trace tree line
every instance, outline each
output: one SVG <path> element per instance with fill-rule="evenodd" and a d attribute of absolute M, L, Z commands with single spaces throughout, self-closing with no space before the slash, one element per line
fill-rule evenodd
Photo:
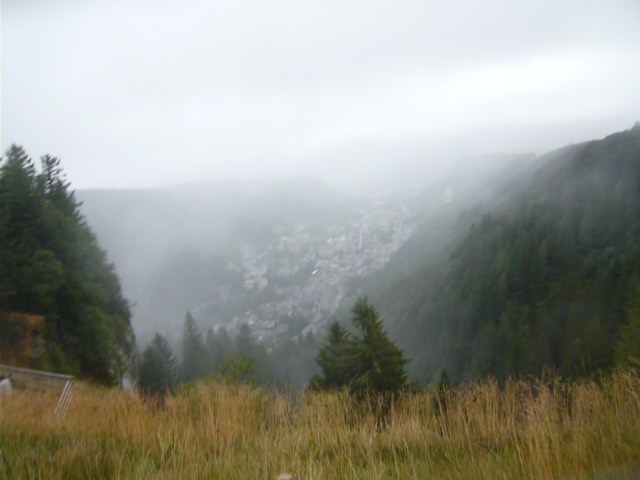
<path fill-rule="evenodd" d="M 305 387 L 311 379 L 312 388 L 346 388 L 356 397 L 370 391 L 397 391 L 407 387 L 407 374 L 421 383 L 435 382 L 446 370 L 454 383 L 493 375 L 501 380 L 512 376 L 537 375 L 550 366 L 563 376 L 590 375 L 640 356 L 640 125 L 598 141 L 568 147 L 541 158 L 537 170 L 527 170 L 528 178 L 519 178 L 504 200 L 451 240 L 438 261 L 420 268 L 419 238 L 412 241 L 418 267 L 375 296 L 381 314 L 364 298 L 355 302 L 351 326 L 334 323 L 320 340 L 312 333 L 289 340 L 269 350 L 254 339 L 248 326 L 243 326 L 233 339 L 225 329 L 201 333 L 191 315 L 186 316 L 178 362 L 167 341 L 158 335 L 138 358 L 140 377 L 161 378 L 161 389 L 216 374 L 266 385 Z M 30 331 L 36 331 L 43 344 L 24 345 L 27 366 L 73 373 L 106 384 L 116 383 L 133 364 L 135 348 L 128 303 L 122 295 L 119 280 L 82 215 L 57 158 L 42 156 L 40 172 L 22 148 L 12 145 L 0 164 L 0 307 L 1 349 L 12 349 Z M 391 341 L 380 319 L 386 319 L 390 335 L 397 340 L 402 350 Z M 167 369 L 152 370 L 161 357 Z"/>
<path fill-rule="evenodd" d="M 42 157 L 40 171 L 22 147 L 12 145 L 1 160 L 0 171 L 0 332 L 0 352 L 11 351 L 25 362 L 24 366 L 71 373 L 105 384 L 115 384 L 130 367 L 135 349 L 135 339 L 130 323 L 131 315 L 129 305 L 122 293 L 118 277 L 84 218 L 58 158 L 47 155 Z M 32 327 L 37 317 L 42 325 L 37 331 Z"/>
<path fill-rule="evenodd" d="M 445 368 L 455 382 L 492 376 L 502 379 L 526 375 L 540 375 L 544 369 L 551 368 L 564 377 L 590 375 L 640 356 L 640 125 L 632 129 L 600 140 L 565 148 L 540 159 L 538 168 L 517 181 L 520 187 L 479 219 L 462 235 L 451 239 L 451 247 L 436 265 L 416 269 L 376 298 L 385 318 L 393 319 L 392 332 L 413 359 L 410 369 L 411 375 L 425 383 L 432 381 Z"/>
<path fill-rule="evenodd" d="M 290 387 L 285 376 L 279 375 L 272 365 L 280 352 L 289 352 L 285 362 L 290 365 L 300 360 L 299 352 L 289 350 L 290 344 L 268 353 L 264 346 L 254 340 L 248 325 L 242 325 L 236 337 L 232 338 L 223 327 L 214 332 L 211 328 L 204 338 L 191 314 L 187 312 L 180 346 L 181 360 L 177 360 L 167 340 L 158 333 L 142 353 L 138 373 L 139 385 L 142 391 L 151 394 L 159 394 L 175 391 L 180 384 L 211 377 L 273 386 Z M 352 333 L 335 321 L 331 326 L 323 343 L 317 349 L 311 333 L 306 336 L 308 351 L 317 363 L 319 372 L 311 379 L 309 386 L 314 389 L 346 389 L 356 397 L 362 397 L 371 393 L 390 394 L 398 392 L 407 387 L 406 360 L 403 353 L 389 337 L 375 308 L 363 297 L 358 300 L 352 310 Z"/>
<path fill-rule="evenodd" d="M 321 369 L 323 377 L 316 377 L 315 386 L 331 387 L 340 384 L 332 376 L 325 351 L 318 367 L 316 363 L 318 344 L 313 332 L 287 340 L 269 352 L 253 338 L 248 324 L 242 326 L 234 338 L 223 328 L 202 335 L 191 314 L 186 314 L 179 362 L 166 339 L 157 334 L 141 355 L 137 356 L 135 340 L 130 323 L 131 312 L 114 269 L 85 220 L 58 158 L 46 155 L 41 158 L 40 171 L 22 147 L 12 145 L 1 160 L 0 171 L 0 322 L 0 352 L 5 358 L 16 351 L 22 366 L 69 373 L 107 385 L 119 383 L 124 374 L 137 370 L 142 388 L 148 392 L 172 390 L 179 384 L 215 375 L 238 381 L 249 381 L 264 385 L 299 388 L 306 386 L 312 373 Z M 343 340 L 362 356 L 370 356 L 373 363 L 381 360 L 372 354 L 384 335 L 375 312 L 359 303 L 364 316 L 358 325 L 363 331 L 363 340 L 359 343 L 353 335 L 344 333 Z M 371 387 L 378 388 L 377 362 L 370 369 L 362 359 L 348 380 L 360 389 L 367 388 L 367 375 L 372 375 Z"/>

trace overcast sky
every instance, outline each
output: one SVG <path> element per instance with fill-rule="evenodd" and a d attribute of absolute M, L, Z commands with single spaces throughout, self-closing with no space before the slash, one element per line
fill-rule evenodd
<path fill-rule="evenodd" d="M 380 175 L 412 165 L 435 166 L 457 155 L 543 150 L 631 127 L 640 117 L 640 2 L 371 2 L 282 1 L 276 2 L 118 2 L 2 0 L 2 144 L 21 143 L 34 158 L 48 152 L 60 157 L 75 188 L 149 186 L 207 179 L 250 178 L 309 174 L 330 180 L 368 174 Z"/>

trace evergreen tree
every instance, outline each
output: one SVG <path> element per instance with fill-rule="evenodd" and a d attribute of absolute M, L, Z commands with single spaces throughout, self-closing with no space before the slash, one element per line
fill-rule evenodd
<path fill-rule="evenodd" d="M 106 384 L 117 383 L 130 365 L 135 343 L 130 323 L 131 314 L 113 267 L 106 261 L 106 253 L 100 248 L 94 235 L 86 223 L 63 171 L 59 159 L 49 156 L 42 157 L 42 170 L 38 175 L 32 161 L 21 146 L 12 145 L 3 159 L 0 169 L 0 284 L 0 315 L 11 313 L 37 314 L 46 317 L 44 348 L 41 355 L 26 366 L 70 372 Z"/>
<path fill-rule="evenodd" d="M 426 383 L 445 367 L 454 382 L 490 375 L 502 380 L 512 376 L 541 374 L 548 366 L 565 376 L 588 375 L 595 371 L 608 369 L 637 353 L 639 323 L 633 307 L 626 308 L 639 293 L 629 288 L 640 275 L 640 129 L 634 129 L 614 134 L 604 139 L 566 148 L 543 157 L 511 185 L 505 185 L 510 193 L 489 207 L 494 212 L 484 216 L 471 227 L 449 231 L 449 248 L 427 258 L 420 253 L 429 236 L 415 239 L 412 254 L 416 264 L 426 265 L 399 281 L 375 300 L 387 315 L 394 318 L 393 332 L 413 357 L 411 373 Z"/>
<path fill-rule="evenodd" d="M 624 364 L 634 361 L 637 363 L 640 358 L 640 282 L 635 289 L 627 309 L 627 316 L 626 323 L 620 328 L 620 337 L 616 349 L 616 357 L 619 362 Z"/>
<path fill-rule="evenodd" d="M 170 392 L 174 392 L 178 382 L 177 373 L 177 363 L 168 343 L 164 337 L 157 333 L 153 340 L 144 351 L 142 357 L 139 367 L 138 378 L 138 384 L 141 391 L 146 394 L 151 395 L 163 395 Z"/>
<path fill-rule="evenodd" d="M 406 360 L 403 353 L 388 336 L 377 311 L 368 301 L 366 296 L 358 299 L 352 311 L 352 323 L 360 335 L 349 334 L 336 323 L 331 326 L 327 343 L 320 348 L 317 359 L 322 372 L 320 376 L 314 377 L 313 385 L 322 388 L 348 386 L 351 392 L 359 397 L 372 393 L 383 394 L 396 393 L 407 385 Z"/>
<path fill-rule="evenodd" d="M 255 384 L 255 373 L 254 362 L 252 358 L 243 356 L 237 357 L 239 358 L 228 357 L 219 365 L 217 367 L 215 373 L 221 378 L 231 383 L 244 383 Z"/>
<path fill-rule="evenodd" d="M 353 375 L 354 371 L 353 364 L 357 360 L 356 343 L 352 336 L 336 321 L 330 324 L 327 342 L 319 348 L 316 361 L 321 370 L 321 375 L 314 376 L 312 380 L 312 385 L 316 388 L 335 388 L 349 385 L 353 379 Z"/>
<path fill-rule="evenodd" d="M 190 312 L 186 313 L 182 342 L 182 360 L 180 368 L 180 374 L 181 380 L 186 382 L 194 379 L 203 377 L 207 374 L 209 369 L 208 360 L 209 355 L 207 353 L 202 336 Z"/>
<path fill-rule="evenodd" d="M 255 381 L 259 384 L 270 384 L 273 380 L 273 374 L 270 359 L 264 346 L 255 342 L 252 335 L 250 328 L 247 324 L 243 324 L 240 328 L 235 344 L 235 355 L 237 359 L 247 358 L 251 360 L 255 377 Z"/>
<path fill-rule="evenodd" d="M 22 147 L 12 145 L 7 152 L 0 172 L 0 253 L 2 275 L 0 275 L 0 292 L 1 308 L 27 311 L 32 303 L 30 283 L 31 278 L 30 271 L 34 252 L 41 248 L 43 237 L 42 226 L 42 199 L 37 197 L 36 184 L 37 178 L 34 164 Z"/>
<path fill-rule="evenodd" d="M 351 383 L 351 390 L 360 394 L 371 392 L 384 393 L 392 393 L 400 391 L 406 385 L 407 379 L 406 366 L 408 362 L 405 358 L 403 353 L 393 341 L 389 338 L 377 311 L 368 301 L 366 297 L 358 299 L 353 309 L 352 323 L 360 332 L 356 350 L 357 359 L 354 363 L 356 374 Z"/>
<path fill-rule="evenodd" d="M 207 355 L 207 374 L 213 373 L 217 367 L 221 364 L 224 358 L 222 347 L 219 343 L 217 336 L 213 329 L 209 328 L 206 335 L 204 344 Z"/>
<path fill-rule="evenodd" d="M 211 328 L 208 329 L 205 339 L 204 345 L 208 356 L 207 365 L 207 373 L 214 373 L 220 364 L 226 359 L 234 356 L 235 348 L 234 341 L 229 335 L 226 329 L 221 326 L 215 331 Z"/>

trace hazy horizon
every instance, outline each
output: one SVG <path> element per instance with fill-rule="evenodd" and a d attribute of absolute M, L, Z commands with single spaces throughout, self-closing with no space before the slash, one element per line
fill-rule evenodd
<path fill-rule="evenodd" d="M 313 2 L 207 3 L 203 2 L 109 3 L 22 2 L 5 0 L 2 7 L 2 150 L 12 143 L 22 144 L 35 159 L 46 152 L 60 157 L 75 188 L 144 188 L 206 181 L 301 177 L 314 177 L 342 189 L 391 182 L 402 184 L 439 171 L 456 158 L 501 153 L 540 153 L 628 128 L 640 119 L 640 55 L 640 6 L 634 2 L 583 3 L 474 3 L 398 2 L 351 3 Z"/>

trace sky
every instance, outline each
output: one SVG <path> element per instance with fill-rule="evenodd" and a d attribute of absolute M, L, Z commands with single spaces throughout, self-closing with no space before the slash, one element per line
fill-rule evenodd
<path fill-rule="evenodd" d="M 458 157 L 499 153 L 541 152 L 631 127 L 640 116 L 640 2 L 546 2 L 260 1 L 159 1 L 151 2 L 2 0 L 1 127 L 3 152 L 12 143 L 22 144 L 35 159 L 46 153 L 60 157 L 74 188 L 147 187 L 205 180 L 245 179 L 308 175 L 342 186 L 415 172 L 434 173 Z"/>

